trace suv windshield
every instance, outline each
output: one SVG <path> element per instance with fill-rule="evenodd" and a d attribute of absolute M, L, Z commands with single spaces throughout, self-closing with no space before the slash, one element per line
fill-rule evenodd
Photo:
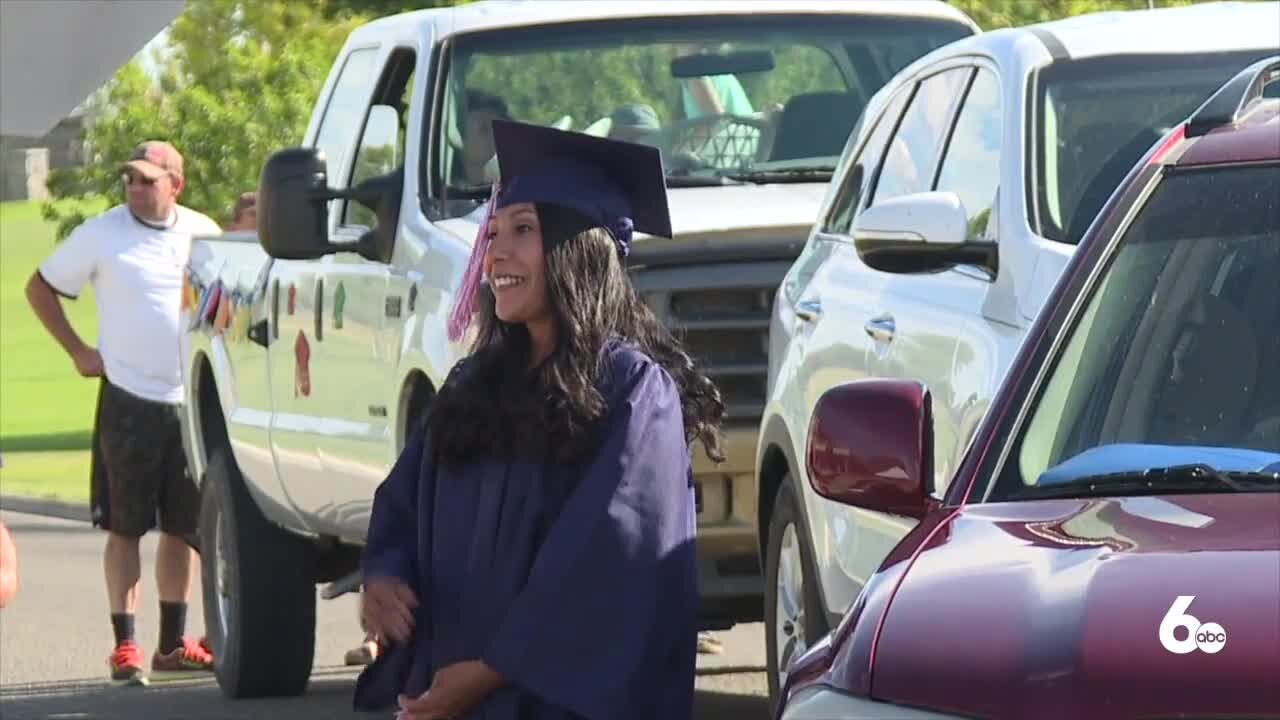
<path fill-rule="evenodd" d="M 1145 471 L 1164 482 L 1203 482 L 1215 472 L 1225 476 L 1280 472 L 1280 274 L 1280 165 L 1263 165 L 1174 170 L 1161 182 L 1123 237 L 1050 369 L 989 499 L 1010 499 L 1026 494 L 1026 488 L 1104 478 L 1119 480 Z M 1167 472 L 1171 466 L 1185 467 L 1203 465 L 1199 472 Z M 1100 479 L 1090 494 L 1106 494 L 1107 484 Z"/>
<path fill-rule="evenodd" d="M 1254 61 L 1275 52 L 1266 48 L 1239 52 L 1185 56 L 1142 56 L 1108 57 L 1058 63 L 1044 70 L 1038 81 L 1035 197 L 1028 200 L 1035 209 L 1031 222 L 1041 236 L 1076 245 L 1096 215 L 1130 169 L 1167 130 L 1186 119 L 1225 82 Z"/>
<path fill-rule="evenodd" d="M 935 48 L 972 33 L 968 25 L 937 19 L 831 16 L 695 17 L 636 19 L 486 31 L 460 36 L 451 49 L 441 114 L 443 130 L 433 152 L 435 187 L 444 189 L 444 216 L 468 213 L 466 203 L 447 202 L 486 192 L 497 172 L 489 129 L 493 119 L 500 117 L 649 144 L 661 149 L 670 185 L 714 185 L 739 182 L 827 182 L 866 101 L 900 69 Z"/>

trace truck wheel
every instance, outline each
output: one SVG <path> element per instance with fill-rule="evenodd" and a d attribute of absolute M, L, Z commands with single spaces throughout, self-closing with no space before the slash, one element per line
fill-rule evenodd
<path fill-rule="evenodd" d="M 234 698 L 300 695 L 307 687 L 314 659 L 316 592 L 310 569 L 309 549 L 304 541 L 272 524 L 260 512 L 249 495 L 229 448 L 224 446 L 212 451 L 203 488 L 200 524 L 202 584 L 205 625 L 215 657 L 215 676 L 225 695 Z"/>
<path fill-rule="evenodd" d="M 818 592 L 816 575 L 807 538 L 798 520 L 798 506 L 792 479 L 789 474 L 782 478 L 775 500 L 769 524 L 765 564 L 765 615 L 767 680 L 771 707 L 776 707 L 782 687 L 792 664 L 804 651 L 828 632 L 826 617 Z"/>

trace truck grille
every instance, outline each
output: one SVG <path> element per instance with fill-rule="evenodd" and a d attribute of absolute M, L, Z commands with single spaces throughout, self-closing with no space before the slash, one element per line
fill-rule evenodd
<path fill-rule="evenodd" d="M 757 423 L 762 415 L 767 389 L 769 324 L 776 288 L 790 265 L 784 262 L 728 263 L 668 269 L 642 269 L 633 271 L 633 280 L 646 303 L 682 342 L 689 353 L 720 390 L 726 409 L 726 423 Z"/>

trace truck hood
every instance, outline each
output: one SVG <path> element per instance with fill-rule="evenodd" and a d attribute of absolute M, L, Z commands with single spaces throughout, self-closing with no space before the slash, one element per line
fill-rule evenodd
<path fill-rule="evenodd" d="M 1280 687 L 1273 674 L 1280 665 L 1280 492 L 1037 501 L 969 506 L 945 523 L 911 565 L 886 612 L 871 667 L 871 692 L 877 699 L 982 717 L 1124 717 L 1206 713 L 1280 713 Z M 1215 653 L 1196 648 L 1180 655 L 1162 646 L 1160 629 L 1180 596 L 1190 597 L 1184 612 L 1200 624 L 1217 623 L 1226 635 L 1225 644 Z M 1177 630 L 1174 639 L 1186 639 L 1187 630 Z"/>
<path fill-rule="evenodd" d="M 824 183 L 802 183 L 804 184 L 740 185 L 668 189 L 668 199 L 674 235 L 682 239 L 758 230 L 774 235 L 805 236 L 815 221 L 827 188 Z M 444 221 L 439 225 L 466 242 L 473 242 L 480 217 L 478 210 L 465 217 Z M 641 234 L 636 236 L 636 243 L 658 240 Z"/>

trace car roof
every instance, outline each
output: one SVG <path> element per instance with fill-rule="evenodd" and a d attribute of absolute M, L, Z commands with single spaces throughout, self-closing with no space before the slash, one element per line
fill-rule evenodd
<path fill-rule="evenodd" d="M 765 14 L 812 15 L 818 16 L 836 14 L 927 18 L 959 22 L 978 32 L 977 25 L 960 10 L 940 0 L 699 0 L 695 2 L 677 2 L 650 0 L 485 0 L 455 7 L 414 11 L 375 20 L 356 30 L 353 36 L 404 30 L 405 26 L 413 26 L 424 33 L 437 32 L 443 37 L 479 30 L 522 27 L 552 23 L 617 19 L 692 16 Z"/>
<path fill-rule="evenodd" d="M 1280 53 L 1254 63 L 1238 72 L 1201 105 L 1176 132 L 1181 132 L 1185 141 L 1178 147 L 1172 146 L 1163 164 L 1187 166 L 1228 163 L 1280 161 L 1280 98 L 1269 97 L 1269 90 L 1280 86 Z"/>
<path fill-rule="evenodd" d="M 1270 99 L 1259 103 L 1238 122 L 1211 130 L 1186 148 L 1173 164 L 1180 167 L 1187 166 L 1229 163 L 1280 161 L 1280 100 Z"/>
<path fill-rule="evenodd" d="M 878 91 L 872 105 L 882 101 L 935 65 L 950 58 L 966 56 L 988 56 L 1013 77 L 1023 76 L 1059 62 L 1132 55 L 1163 56 L 1237 52 L 1253 50 L 1266 51 L 1280 47 L 1280 2 L 1218 2 L 1171 8 L 1094 13 L 1013 28 L 1006 28 L 974 34 L 935 49 L 906 66 Z"/>
<path fill-rule="evenodd" d="M 1265 48 L 1280 48 L 1280 2 L 1220 2 L 1170 8 L 1092 13 L 1027 26 L 1014 31 L 1038 35 L 1047 42 L 1057 42 L 1059 52 L 1073 59 L 1122 54 L 1155 54 L 1201 52 L 1224 52 L 1252 47 Z"/>

